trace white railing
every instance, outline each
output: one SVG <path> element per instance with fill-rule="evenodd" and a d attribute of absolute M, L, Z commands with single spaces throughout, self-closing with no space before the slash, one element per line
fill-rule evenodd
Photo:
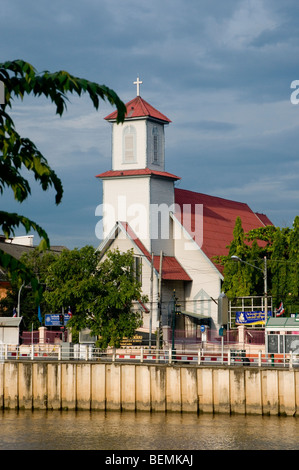
<path fill-rule="evenodd" d="M 265 354 L 260 351 L 256 353 L 249 353 L 242 350 L 205 351 L 201 349 L 194 351 L 181 352 L 169 349 L 149 349 L 148 347 L 130 350 L 122 349 L 103 351 L 94 347 L 93 345 L 87 345 L 66 343 L 61 345 L 36 344 L 28 345 L 16 345 L 0 344 L 0 362 L 18 360 L 72 361 L 91 361 L 114 362 L 156 363 L 163 364 L 177 364 L 226 366 L 287 367 L 291 368 L 295 367 L 299 367 L 299 355 L 294 353 L 280 354 Z"/>

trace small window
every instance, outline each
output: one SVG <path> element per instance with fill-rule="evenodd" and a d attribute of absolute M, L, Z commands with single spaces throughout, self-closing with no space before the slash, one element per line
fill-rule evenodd
<path fill-rule="evenodd" d="M 137 282 L 138 281 L 141 285 L 142 283 L 142 258 L 138 256 L 134 256 L 133 274 Z"/>
<path fill-rule="evenodd" d="M 156 126 L 154 126 L 152 131 L 153 139 L 153 163 L 158 163 L 158 130 Z"/>
<path fill-rule="evenodd" d="M 125 127 L 123 135 L 123 147 L 124 151 L 123 156 L 123 162 L 126 163 L 132 163 L 136 162 L 136 131 L 134 127 L 130 125 Z"/>

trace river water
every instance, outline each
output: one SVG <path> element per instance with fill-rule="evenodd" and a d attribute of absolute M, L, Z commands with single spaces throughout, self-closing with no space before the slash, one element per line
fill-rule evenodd
<path fill-rule="evenodd" d="M 126 451 L 130 450 L 167 451 L 236 450 L 299 450 L 299 418 L 291 417 L 194 414 L 135 412 L 42 411 L 38 410 L 31 411 L 3 410 L 0 414 L 0 450 L 87 450 Z"/>

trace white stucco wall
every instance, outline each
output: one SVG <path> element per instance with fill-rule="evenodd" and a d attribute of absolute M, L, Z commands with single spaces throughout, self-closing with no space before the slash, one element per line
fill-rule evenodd
<path fill-rule="evenodd" d="M 185 307 L 187 311 L 196 313 L 211 317 L 216 327 L 218 327 L 217 323 L 218 317 L 218 305 L 216 303 L 221 292 L 221 282 L 222 276 L 213 264 L 196 244 L 196 243 L 190 240 L 180 223 L 174 220 L 176 231 L 176 237 L 174 247 L 174 255 L 192 279 L 192 283 L 186 284 L 185 295 Z"/>
<path fill-rule="evenodd" d="M 126 120 L 123 124 L 113 124 L 112 137 L 112 169 L 114 170 L 135 169 L 146 168 L 146 120 L 135 120 L 131 122 Z M 129 163 L 125 163 L 123 159 L 123 135 L 124 129 L 128 126 L 134 127 L 136 135 L 136 158 L 135 162 Z"/>
<path fill-rule="evenodd" d="M 159 256 L 161 249 L 165 255 L 173 257 L 174 253 L 172 231 L 172 220 L 169 216 L 169 212 L 173 210 L 174 198 L 174 184 L 172 180 L 152 177 L 150 181 L 150 201 L 151 205 L 150 222 L 151 227 L 152 251 Z"/>
<path fill-rule="evenodd" d="M 164 125 L 149 119 L 136 119 L 138 120 L 126 121 L 122 124 L 112 124 L 112 170 L 139 169 L 145 168 L 147 167 L 159 171 L 164 171 L 165 148 Z M 134 162 L 128 163 L 124 161 L 123 146 L 124 148 L 124 131 L 128 126 L 132 126 L 135 130 L 136 142 L 136 158 Z M 153 153 L 154 148 L 153 141 L 153 128 L 156 128 L 158 139 L 158 161 L 154 162 Z"/>
<path fill-rule="evenodd" d="M 103 206 L 104 210 L 103 217 L 103 232 L 104 238 L 109 234 L 117 221 L 127 221 L 138 237 L 150 252 L 149 229 L 150 231 L 148 214 L 150 198 L 150 179 L 147 175 L 146 177 L 128 178 L 110 178 L 103 181 Z"/>

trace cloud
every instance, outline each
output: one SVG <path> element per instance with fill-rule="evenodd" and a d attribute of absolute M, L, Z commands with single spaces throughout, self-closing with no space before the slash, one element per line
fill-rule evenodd
<path fill-rule="evenodd" d="M 38 1 L 3 0 L 0 20 L 1 60 L 20 58 L 28 60 L 39 70 L 67 70 L 75 75 L 103 83 L 116 90 L 125 102 L 135 97 L 134 81 L 138 73 L 142 81 L 141 96 L 173 121 L 166 129 L 166 165 L 168 170 L 182 177 L 181 187 L 248 202 L 253 209 L 273 215 L 274 223 L 291 222 L 298 211 L 296 180 L 298 176 L 298 145 L 299 107 L 290 103 L 291 82 L 299 78 L 297 59 L 299 48 L 299 6 L 297 0 L 239 0 L 200 0 L 173 0 L 142 2 L 135 0 L 97 0 L 53 2 Z M 44 222 L 58 244 L 59 237 L 71 244 L 85 244 L 95 222 L 94 209 L 101 201 L 101 185 L 94 175 L 111 168 L 111 128 L 103 118 L 113 110 L 104 102 L 96 113 L 87 97 L 72 98 L 62 119 L 56 116 L 54 106 L 45 100 L 27 98 L 22 102 L 16 101 L 13 107 L 13 117 L 22 135 L 31 137 L 62 179 L 65 189 L 62 205 L 57 210 L 50 196 L 34 186 L 33 196 L 24 209 Z"/>

